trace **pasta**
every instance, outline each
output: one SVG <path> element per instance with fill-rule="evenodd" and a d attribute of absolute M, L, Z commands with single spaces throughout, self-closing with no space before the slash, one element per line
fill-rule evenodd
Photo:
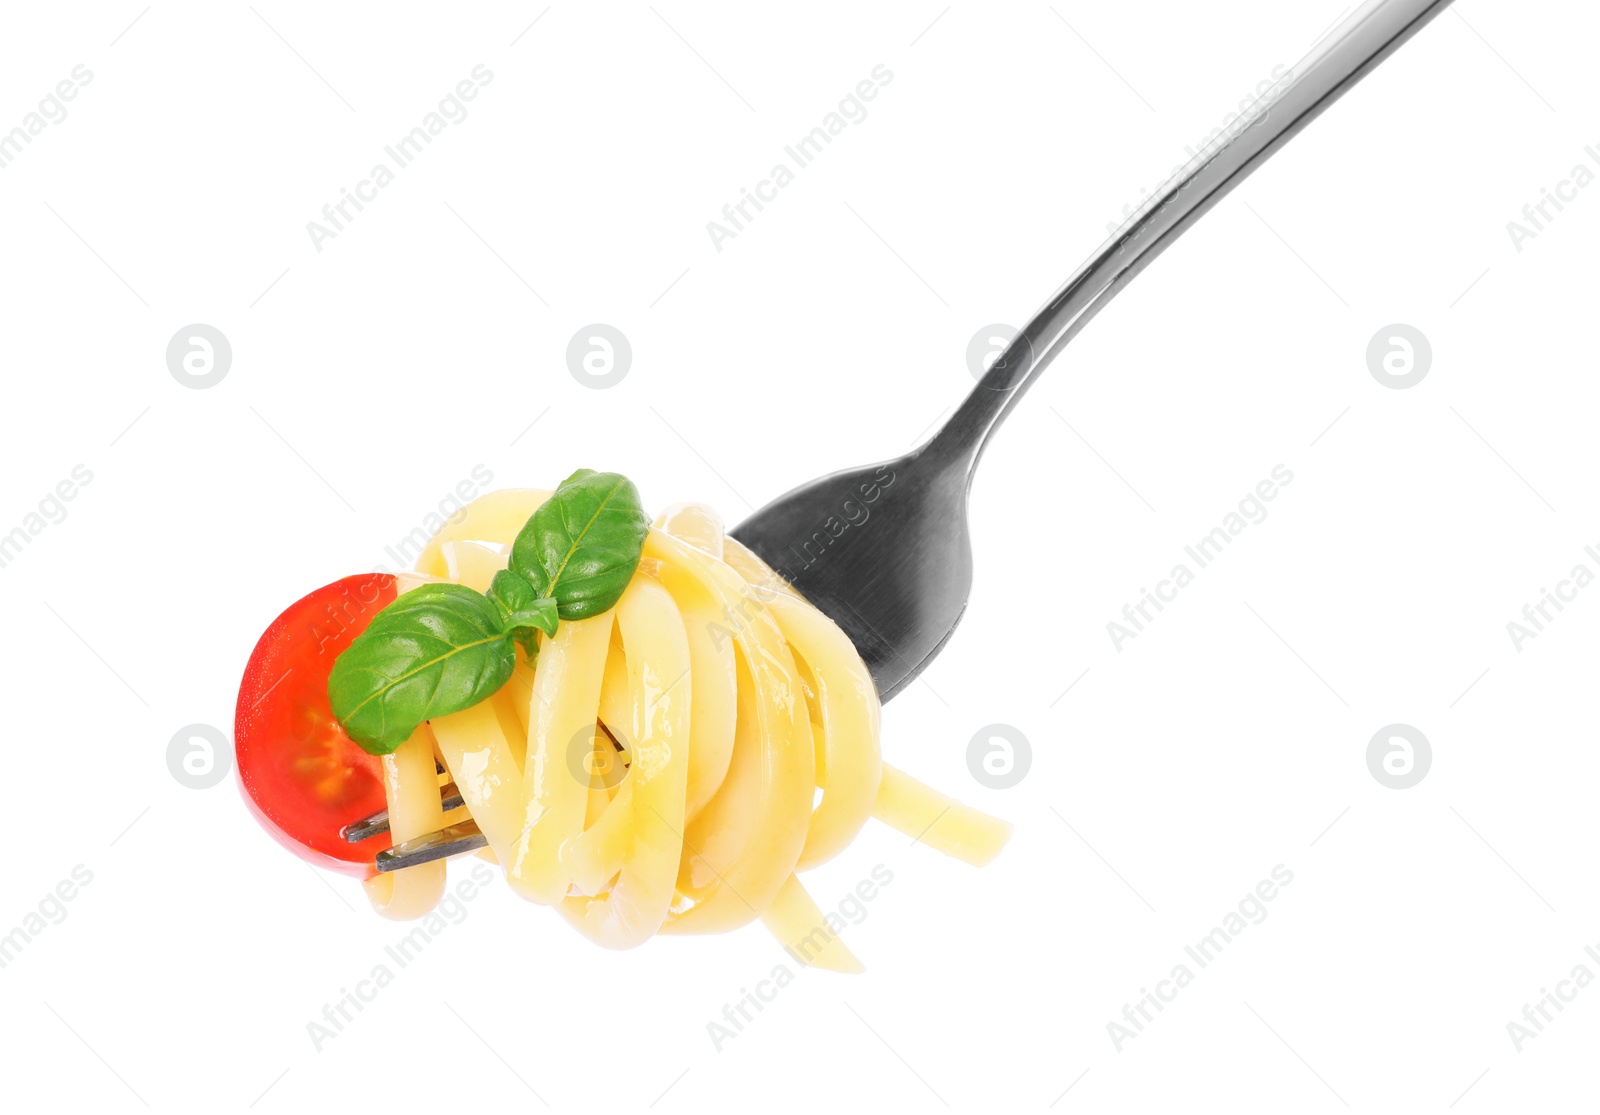
<path fill-rule="evenodd" d="M 946 798 L 880 760 L 878 698 L 870 675 L 846 635 L 724 530 L 708 507 L 689 504 L 668 511 L 650 529 L 639 566 L 615 608 L 543 634 L 532 666 L 520 659 L 506 688 L 474 707 L 426 722 L 382 762 L 392 835 L 396 844 L 472 817 L 511 887 L 524 898 L 553 907 L 581 933 L 607 948 L 632 948 L 658 933 L 696 934 L 728 931 L 758 920 L 802 962 L 837 971 L 860 971 L 861 964 L 835 935 L 817 947 L 815 930 L 825 919 L 796 876 L 838 854 L 873 816 L 939 851 L 978 866 L 991 861 L 1009 837 L 1010 825 Z M 401 591 L 429 581 L 451 581 L 483 591 L 507 560 L 510 543 L 549 492 L 511 489 L 483 495 L 438 533 L 400 581 Z M 364 884 L 373 907 L 388 918 L 417 918 L 431 910 L 444 893 L 443 860 L 375 876 Z M 436 758 L 461 790 L 464 807 L 447 815 L 441 808 Z"/>

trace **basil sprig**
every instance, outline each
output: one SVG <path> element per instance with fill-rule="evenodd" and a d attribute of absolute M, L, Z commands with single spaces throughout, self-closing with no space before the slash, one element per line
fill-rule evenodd
<path fill-rule="evenodd" d="M 531 657 L 536 651 L 534 628 L 553 636 L 558 622 L 557 602 L 550 598 L 541 598 L 525 578 L 509 570 L 500 570 L 494 577 L 487 597 L 502 608 L 513 631 L 513 636 Z"/>
<path fill-rule="evenodd" d="M 537 652 L 537 630 L 553 636 L 560 619 L 575 620 L 599 614 L 616 605 L 637 567 L 649 525 L 634 484 L 618 474 L 578 470 L 535 513 L 515 539 L 508 569 L 497 572 L 486 595 L 459 584 L 426 584 L 403 594 L 379 612 L 335 662 L 327 684 L 332 710 L 351 738 L 373 755 L 392 754 L 425 720 L 470 708 L 498 691 L 513 674 L 518 644 L 530 658 Z"/>
<path fill-rule="evenodd" d="M 458 584 L 426 584 L 402 595 L 381 610 L 335 662 L 329 676 L 328 691 L 332 710 L 351 738 L 372 754 L 385 755 L 397 749 L 425 719 L 469 708 L 497 691 L 511 676 L 515 663 L 515 649 L 504 611 L 480 593 Z"/>
<path fill-rule="evenodd" d="M 633 482 L 618 474 L 581 469 L 569 476 L 546 503 L 538 508 L 515 540 L 509 562 L 511 571 L 525 579 L 539 598 L 554 598 L 560 619 L 575 620 L 598 614 L 614 606 L 636 570 L 650 525 Z"/>

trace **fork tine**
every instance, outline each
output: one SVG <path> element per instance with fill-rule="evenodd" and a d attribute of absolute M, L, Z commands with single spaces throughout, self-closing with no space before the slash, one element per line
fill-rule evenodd
<path fill-rule="evenodd" d="M 468 821 L 395 845 L 392 849 L 378 854 L 376 861 L 378 871 L 385 872 L 475 850 L 488 844 L 473 821 Z M 346 826 L 342 832 L 347 842 L 358 843 L 390 830 L 389 813 L 385 808 Z M 464 805 L 464 797 L 455 782 L 451 781 L 441 787 L 441 808 L 447 813 Z M 616 750 L 626 758 L 627 750 L 604 723 L 597 722 L 597 727 L 604 732 Z M 436 762 L 437 773 L 444 774 L 445 768 Z"/>
<path fill-rule="evenodd" d="M 376 870 L 381 873 L 393 871 L 476 850 L 486 846 L 488 842 L 475 822 L 469 820 L 401 843 L 377 854 L 375 862 Z"/>
<path fill-rule="evenodd" d="M 356 843 L 388 831 L 390 827 L 388 810 L 384 809 L 345 826 L 344 837 L 349 843 Z M 441 807 L 446 812 L 462 807 L 464 800 L 461 792 L 453 781 L 441 787 Z"/>

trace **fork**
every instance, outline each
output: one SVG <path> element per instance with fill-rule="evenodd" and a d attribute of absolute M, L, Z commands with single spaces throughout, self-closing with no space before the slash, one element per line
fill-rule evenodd
<path fill-rule="evenodd" d="M 784 495 L 755 513 L 731 532 L 848 634 L 868 666 L 883 701 L 888 701 L 921 673 L 949 640 L 965 609 L 973 580 L 966 504 L 974 470 L 990 436 L 1049 362 L 1126 284 L 1234 187 L 1441 10 L 1450 0 L 1374 0 L 1359 8 L 1258 101 L 1264 108 L 1230 139 L 1225 132 L 1149 198 L 1051 298 L 1009 344 L 945 425 L 920 447 L 890 462 L 825 475 Z"/>
<path fill-rule="evenodd" d="M 874 679 L 881 701 L 890 700 L 921 673 L 949 640 L 965 611 L 972 582 L 972 557 L 966 512 L 971 479 L 989 438 L 1050 360 L 1137 274 L 1255 169 L 1448 5 L 1451 0 L 1369 0 L 1326 36 L 1243 116 L 1238 131 L 1221 133 L 1147 199 L 1011 340 L 949 420 L 925 444 L 896 459 L 820 477 L 767 504 L 731 533 L 849 635 Z M 379 872 L 481 848 L 486 842 L 470 821 L 402 843 L 377 855 Z M 380 813 L 346 829 L 351 840 L 370 837 Z"/>

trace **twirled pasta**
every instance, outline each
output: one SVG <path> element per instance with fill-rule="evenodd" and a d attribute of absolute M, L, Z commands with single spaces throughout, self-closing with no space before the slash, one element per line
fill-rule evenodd
<path fill-rule="evenodd" d="M 878 698 L 870 675 L 847 636 L 723 529 L 708 507 L 686 503 L 661 516 L 648 534 L 639 568 L 613 610 L 560 625 L 554 637 L 542 637 L 533 667 L 519 660 L 511 684 L 475 707 L 430 721 L 382 763 L 393 837 L 397 844 L 465 818 L 442 812 L 434 758 L 442 760 L 507 881 L 522 897 L 554 907 L 585 935 L 607 948 L 632 948 L 657 933 L 721 933 L 758 919 L 804 964 L 855 972 L 862 966 L 835 935 L 814 933 L 824 916 L 795 876 L 842 851 L 871 815 L 949 855 L 980 866 L 1000 852 L 1011 826 L 944 797 L 880 761 Z M 483 591 L 506 560 L 514 535 L 551 493 L 508 489 L 480 497 L 434 537 L 400 587 L 446 579 Z M 436 861 L 377 876 L 364 885 L 375 909 L 391 918 L 420 918 L 438 903 L 445 885 L 445 863 Z"/>

